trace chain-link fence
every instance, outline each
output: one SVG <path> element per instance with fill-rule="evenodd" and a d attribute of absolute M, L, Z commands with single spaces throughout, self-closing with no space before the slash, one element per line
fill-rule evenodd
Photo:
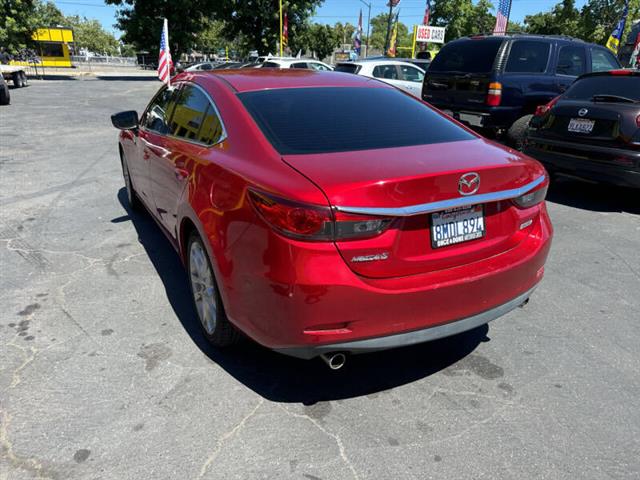
<path fill-rule="evenodd" d="M 76 55 L 71 57 L 71 60 L 74 65 L 101 65 L 124 66 L 128 66 L 133 67 L 137 66 L 137 61 L 136 57 L 104 56 L 93 55 L 91 56 Z"/>

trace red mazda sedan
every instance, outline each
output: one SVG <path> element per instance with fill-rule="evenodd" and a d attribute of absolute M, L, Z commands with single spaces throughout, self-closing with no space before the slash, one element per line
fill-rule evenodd
<path fill-rule="evenodd" d="M 541 164 L 519 153 L 486 140 L 426 104 L 382 82 L 354 75 L 296 70 L 251 69 L 179 74 L 171 88 L 161 88 L 139 119 L 135 111 L 113 115 L 113 124 L 120 129 L 119 149 L 130 206 L 146 208 L 172 242 L 187 268 L 194 303 L 206 337 L 217 347 L 234 343 L 240 332 L 275 351 L 302 358 L 322 357 L 335 369 L 344 363 L 345 355 L 399 347 L 452 335 L 482 325 L 525 303 L 542 278 L 553 230 L 544 201 L 549 181 Z"/>

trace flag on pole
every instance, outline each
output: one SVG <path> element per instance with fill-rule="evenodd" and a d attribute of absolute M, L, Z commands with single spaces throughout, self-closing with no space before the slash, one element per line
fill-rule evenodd
<path fill-rule="evenodd" d="M 431 9 L 430 0 L 426 0 L 426 7 L 423 21 L 423 25 L 428 26 L 430 21 Z"/>
<path fill-rule="evenodd" d="M 496 22 L 495 27 L 493 33 L 495 35 L 504 35 L 507 30 L 511 7 L 511 0 L 499 0 L 498 9 L 496 15 Z"/>
<path fill-rule="evenodd" d="M 613 32 L 609 38 L 606 45 L 608 49 L 617 55 L 626 24 L 628 13 L 629 1 L 627 0 L 625 6 L 622 17 L 616 26 Z"/>
<path fill-rule="evenodd" d="M 629 66 L 632 68 L 636 69 L 640 69 L 640 33 L 638 33 L 635 43 L 634 49 L 631 55 Z"/>
<path fill-rule="evenodd" d="M 172 61 L 169 44 L 168 29 L 168 22 L 165 17 L 163 25 L 160 42 L 160 48 L 158 66 L 158 77 L 164 84 L 170 85 L 170 72 L 173 64 Z"/>
<path fill-rule="evenodd" d="M 359 57 L 361 53 L 362 39 L 362 10 L 360 10 L 358 25 L 355 33 L 353 47 L 354 45 L 354 51 L 356 52 Z"/>
<path fill-rule="evenodd" d="M 396 16 L 396 18 L 392 32 L 392 35 L 390 41 L 390 46 L 388 51 L 387 54 L 389 57 L 394 57 L 396 56 L 397 44 L 398 22 L 399 12 Z"/>
<path fill-rule="evenodd" d="M 288 17 L 286 12 L 284 13 L 283 22 L 282 41 L 282 45 L 285 46 L 289 45 L 288 44 Z"/>

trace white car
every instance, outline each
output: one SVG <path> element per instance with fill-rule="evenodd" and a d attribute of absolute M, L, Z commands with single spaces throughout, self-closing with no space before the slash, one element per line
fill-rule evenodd
<path fill-rule="evenodd" d="M 260 68 L 279 68 L 284 69 L 291 68 L 308 69 L 320 71 L 330 71 L 334 69 L 332 67 L 320 61 L 311 59 L 297 58 L 269 57 L 260 66 Z"/>
<path fill-rule="evenodd" d="M 375 59 L 371 60 L 363 59 L 363 60 L 352 62 L 341 62 L 336 65 L 335 71 L 355 74 L 375 78 L 392 85 L 405 91 L 418 98 L 421 98 L 422 85 L 425 73 L 424 70 L 408 62 L 401 61 L 390 59 Z"/>

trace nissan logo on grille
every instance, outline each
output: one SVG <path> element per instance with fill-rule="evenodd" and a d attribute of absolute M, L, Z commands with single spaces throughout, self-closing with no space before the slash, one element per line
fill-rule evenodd
<path fill-rule="evenodd" d="M 480 178 L 479 174 L 474 172 L 470 172 L 465 174 L 460 177 L 458 184 L 458 190 L 461 195 L 465 196 L 475 194 L 479 190 L 480 184 Z"/>

